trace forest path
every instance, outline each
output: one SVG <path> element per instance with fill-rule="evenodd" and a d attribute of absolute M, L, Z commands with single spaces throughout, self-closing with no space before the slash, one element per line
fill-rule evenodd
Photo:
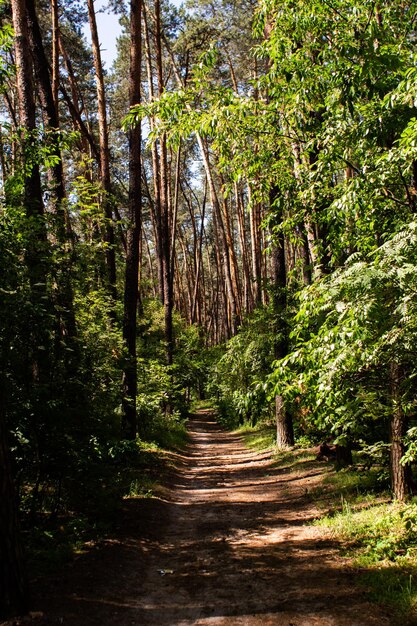
<path fill-rule="evenodd" d="M 323 536 L 323 530 L 305 524 L 318 513 L 306 492 L 320 480 L 320 470 L 292 469 L 275 467 L 269 455 L 248 451 L 238 436 L 224 431 L 208 411 L 201 411 L 189 421 L 190 442 L 180 461 L 180 466 L 171 486 L 169 502 L 155 499 L 126 501 L 126 518 L 121 521 L 120 535 L 101 544 L 97 549 L 75 561 L 53 588 L 44 591 L 37 608 L 45 613 L 41 623 L 80 626 L 141 626 L 152 625 L 165 626 L 200 625 L 255 626 L 364 625 L 392 623 L 384 610 L 367 602 L 363 591 L 354 586 L 354 571 L 348 569 L 337 555 L 336 545 Z"/>

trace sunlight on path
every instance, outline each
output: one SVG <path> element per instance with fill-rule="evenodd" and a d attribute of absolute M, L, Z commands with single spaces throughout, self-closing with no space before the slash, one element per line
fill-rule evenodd
<path fill-rule="evenodd" d="M 129 501 L 127 506 L 124 535 L 117 541 L 107 541 L 87 565 L 91 580 L 70 578 L 67 588 L 76 588 L 71 597 L 65 597 L 71 608 L 62 616 L 63 622 L 51 617 L 43 623 L 95 626 L 153 625 L 164 626 L 214 625 L 241 626 L 373 625 L 384 626 L 391 622 L 382 610 L 366 601 L 364 592 L 353 585 L 354 572 L 348 569 L 338 557 L 335 547 L 323 534 L 323 530 L 307 524 L 318 513 L 306 494 L 320 479 L 320 472 L 302 469 L 296 472 L 276 467 L 267 454 L 248 451 L 238 436 L 222 431 L 209 411 L 202 412 L 189 421 L 190 442 L 184 453 L 178 456 L 178 470 L 173 479 L 169 500 Z"/>
<path fill-rule="evenodd" d="M 156 569 L 150 571 L 144 589 L 148 597 L 142 623 L 174 625 L 203 624 L 229 625 L 308 624 L 388 624 L 387 618 L 365 602 L 360 591 L 351 589 L 351 572 L 343 571 L 330 543 L 321 537 L 322 530 L 304 524 L 317 513 L 305 499 L 306 484 L 312 484 L 315 479 L 287 473 L 276 468 L 267 455 L 248 451 L 237 436 L 223 431 L 208 412 L 198 415 L 189 424 L 191 440 L 176 484 L 168 529 L 158 555 L 169 574 L 158 580 Z"/>

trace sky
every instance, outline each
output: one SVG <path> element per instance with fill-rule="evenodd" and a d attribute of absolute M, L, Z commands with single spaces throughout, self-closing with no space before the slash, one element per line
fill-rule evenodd
<path fill-rule="evenodd" d="M 97 26 L 99 34 L 99 38 L 101 46 L 101 50 L 102 60 L 106 69 L 110 69 L 116 56 L 116 42 L 121 33 L 121 27 L 119 23 L 119 17 L 111 13 L 107 13 L 99 11 L 107 4 L 106 0 L 95 0 Z M 91 39 L 88 24 L 86 24 L 83 31 L 87 41 L 91 43 Z M 179 6 L 183 3 L 183 0 L 171 0 L 172 4 Z"/>
<path fill-rule="evenodd" d="M 111 13 L 100 12 L 101 8 L 106 5 L 106 0 L 95 0 L 96 14 L 96 18 L 101 50 L 102 60 L 106 69 L 110 69 L 113 62 L 116 56 L 116 42 L 117 38 L 121 33 L 121 27 L 119 23 L 119 17 Z M 83 31 L 87 41 L 91 44 L 91 39 L 88 22 L 84 27 Z"/>

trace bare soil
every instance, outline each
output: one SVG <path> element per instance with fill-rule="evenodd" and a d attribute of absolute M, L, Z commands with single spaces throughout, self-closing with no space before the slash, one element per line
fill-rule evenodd
<path fill-rule="evenodd" d="M 337 545 L 321 529 L 308 524 L 318 513 L 310 494 L 323 477 L 321 468 L 299 463 L 296 471 L 277 467 L 268 455 L 247 450 L 239 437 L 223 430 L 208 411 L 201 411 L 189 421 L 190 442 L 185 452 L 178 457 L 178 468 L 165 498 L 126 500 L 118 532 L 65 567 L 55 581 L 44 581 L 35 588 L 35 610 L 31 622 L 37 624 L 83 626 L 147 626 L 219 625 L 236 626 L 385 625 L 394 623 L 386 610 L 367 601 L 365 591 L 356 585 L 357 572 L 338 555 Z"/>

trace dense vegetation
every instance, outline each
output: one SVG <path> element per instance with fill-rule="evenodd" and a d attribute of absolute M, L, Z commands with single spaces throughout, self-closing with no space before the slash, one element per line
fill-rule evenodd
<path fill-rule="evenodd" d="M 416 395 L 417 283 L 417 56 L 417 8 L 412 0 L 314 0 L 189 1 L 185 9 L 157 0 L 110 3 L 124 27 L 112 70 L 103 71 L 93 0 L 1 0 L 0 5 L 0 151 L 0 498 L 0 580 L 5 582 L 0 614 L 24 611 L 28 597 L 22 563 L 17 502 L 24 531 L 30 526 L 42 535 L 77 521 L 89 527 L 114 505 L 150 464 L 149 447 L 178 445 L 184 434 L 183 422 L 192 401 L 209 395 L 227 425 L 275 421 L 277 447 L 335 443 L 339 466 L 358 460 L 377 469 L 397 500 L 407 500 L 413 489 L 412 469 L 417 449 Z M 91 34 L 91 48 L 81 34 L 88 23 Z"/>

